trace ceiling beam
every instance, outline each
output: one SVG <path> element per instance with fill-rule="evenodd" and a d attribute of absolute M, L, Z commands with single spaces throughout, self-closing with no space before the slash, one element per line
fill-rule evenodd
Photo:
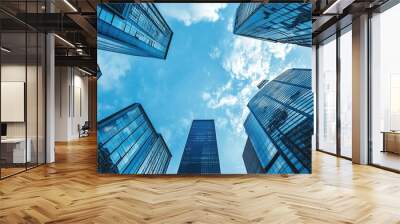
<path fill-rule="evenodd" d="M 45 32 L 54 32 L 75 31 L 80 31 L 81 27 L 73 20 L 68 16 L 66 16 L 70 14 L 56 13 L 20 13 L 16 15 L 18 19 L 40 31 Z"/>
<path fill-rule="evenodd" d="M 79 14 L 68 14 L 67 16 L 79 26 L 90 38 L 87 38 L 87 42 L 92 41 L 89 45 L 96 46 L 96 40 L 97 32 L 96 28 L 92 26 L 92 25 L 86 18 Z"/>
<path fill-rule="evenodd" d="M 72 66 L 89 67 L 93 67 L 97 68 L 97 62 L 96 57 L 88 56 L 55 56 L 55 65 L 58 66 Z"/>

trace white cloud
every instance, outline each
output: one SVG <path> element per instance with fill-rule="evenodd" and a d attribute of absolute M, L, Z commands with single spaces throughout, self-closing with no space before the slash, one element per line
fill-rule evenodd
<path fill-rule="evenodd" d="M 221 95 L 222 94 L 227 91 L 231 91 L 232 89 L 232 80 L 229 81 L 223 86 L 217 89 L 217 92 L 216 90 L 215 95 L 219 98 Z"/>
<path fill-rule="evenodd" d="M 239 36 L 234 36 L 233 39 L 226 41 L 228 51 L 221 55 L 223 68 L 230 74 L 230 79 L 225 85 L 214 91 L 207 100 L 207 106 L 216 109 L 224 106 L 225 114 L 228 119 L 230 125 L 238 136 L 244 135 L 244 129 L 243 124 L 249 112 L 247 105 L 251 98 L 257 91 L 257 85 L 261 80 L 269 78 L 271 66 L 270 66 L 272 58 L 276 58 L 282 63 L 285 59 L 286 55 L 293 49 L 292 45 L 268 42 L 269 41 L 261 41 L 256 39 Z M 232 91 L 233 89 L 238 91 Z"/>
<path fill-rule="evenodd" d="M 244 130 L 243 125 L 246 118 L 249 112 L 247 105 L 253 95 L 256 93 L 257 89 L 256 87 L 251 85 L 252 84 L 248 84 L 240 90 L 238 94 L 235 96 L 236 100 L 236 107 L 227 108 L 225 111 L 226 116 L 229 118 L 230 124 L 235 132 L 240 136 L 244 134 Z M 236 113 L 231 112 L 234 110 Z"/>
<path fill-rule="evenodd" d="M 182 118 L 181 121 L 182 126 L 186 127 L 190 125 L 192 121 L 192 119 L 186 118 Z"/>
<path fill-rule="evenodd" d="M 259 80 L 267 74 L 268 74 L 270 66 L 271 54 L 268 50 L 268 46 L 265 42 L 251 38 L 243 37 L 239 36 L 234 38 L 230 47 L 231 51 L 225 56 L 223 63 L 223 68 L 230 73 L 233 79 L 240 80 L 250 80 L 252 81 Z"/>
<path fill-rule="evenodd" d="M 233 79 L 244 80 L 251 80 L 255 85 L 265 77 L 269 73 L 270 67 L 270 62 L 272 57 L 276 58 L 280 60 L 285 60 L 286 55 L 290 53 L 294 46 L 289 44 L 276 43 L 239 36 L 235 36 L 229 47 L 231 50 L 224 59 L 223 64 L 223 68 L 227 71 L 231 73 Z"/>
<path fill-rule="evenodd" d="M 237 97 L 236 97 L 232 95 L 228 95 L 215 99 L 210 99 L 207 104 L 208 107 L 214 109 L 219 108 L 223 106 L 230 106 L 235 105 L 238 101 Z"/>
<path fill-rule="evenodd" d="M 231 17 L 228 22 L 227 29 L 229 32 L 233 32 L 234 26 L 234 19 L 235 18 Z"/>
<path fill-rule="evenodd" d="M 216 90 L 210 93 L 208 92 L 203 92 L 202 95 L 202 99 L 207 102 L 207 107 L 214 109 L 219 108 L 223 106 L 230 106 L 235 105 L 238 101 L 238 100 L 235 96 L 231 95 L 226 95 L 226 92 L 230 92 L 232 89 L 232 83 L 233 82 L 229 81 L 227 83 Z"/>
<path fill-rule="evenodd" d="M 187 116 L 180 119 L 180 122 L 183 127 L 187 127 L 189 128 L 191 124 L 195 117 L 193 110 L 192 112 L 191 110 Z"/>
<path fill-rule="evenodd" d="M 221 52 L 219 48 L 217 47 L 215 47 L 209 54 L 209 56 L 213 59 L 217 59 L 221 56 Z"/>
<path fill-rule="evenodd" d="M 209 93 L 205 92 L 202 93 L 202 98 L 205 102 L 206 101 L 211 98 L 211 95 Z"/>
<path fill-rule="evenodd" d="M 229 119 L 231 125 L 236 134 L 238 134 L 238 136 L 243 136 L 244 132 L 244 122 L 249 113 L 249 111 L 247 107 L 242 107 L 238 117 L 238 114 L 234 113 L 229 109 L 228 108 L 225 112 L 226 115 Z"/>
<path fill-rule="evenodd" d="M 202 97 L 208 108 L 223 110 L 227 124 L 223 121 L 219 121 L 221 126 L 228 124 L 234 130 L 238 137 L 244 135 L 244 129 L 243 124 L 249 113 L 247 106 L 248 103 L 258 90 L 257 85 L 264 79 L 270 79 L 275 77 L 277 72 L 281 72 L 281 68 L 290 66 L 285 59 L 288 54 L 293 50 L 293 45 L 269 42 L 247 37 L 237 36 L 232 36 L 232 39 L 227 39 L 223 41 L 224 48 L 217 49 L 228 49 L 225 51 L 221 51 L 219 57 L 221 59 L 223 69 L 227 71 L 229 75 L 229 79 L 226 83 L 215 90 L 210 92 L 203 92 Z M 232 19 L 232 25 L 228 25 L 228 29 L 234 25 Z M 275 64 L 271 67 L 272 59 Z"/>
<path fill-rule="evenodd" d="M 173 4 L 169 3 L 167 4 L 158 4 L 158 8 L 159 8 L 163 16 L 167 16 L 178 20 L 182 22 L 187 26 L 203 21 L 210 22 L 214 22 L 218 21 L 221 17 L 219 13 L 224 8 L 228 5 L 225 3 L 188 3 L 184 4 L 180 3 Z"/>
<path fill-rule="evenodd" d="M 131 70 L 133 57 L 126 55 L 122 55 L 117 53 L 105 51 L 100 51 L 98 55 L 98 63 L 102 73 L 102 75 L 98 81 L 99 84 L 102 91 L 109 91 L 119 87 L 121 85 L 121 81 L 127 74 Z"/>
<path fill-rule="evenodd" d="M 219 102 L 219 104 L 220 106 L 225 105 L 234 105 L 236 104 L 238 100 L 235 96 L 231 95 L 227 95 L 227 96 L 222 97 Z"/>
<path fill-rule="evenodd" d="M 215 119 L 215 124 L 217 128 L 217 129 L 221 129 L 225 128 L 228 123 L 228 119 L 227 119 L 223 117 L 218 117 L 220 118 Z"/>
<path fill-rule="evenodd" d="M 269 50 L 274 56 L 275 57 L 282 60 L 285 60 L 286 55 L 292 50 L 293 46 L 292 44 L 286 44 L 270 42 L 268 44 Z"/>

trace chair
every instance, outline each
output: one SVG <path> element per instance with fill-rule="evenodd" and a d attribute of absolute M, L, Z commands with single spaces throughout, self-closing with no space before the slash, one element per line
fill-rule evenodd
<path fill-rule="evenodd" d="M 90 136 L 89 135 L 90 125 L 89 121 L 85 121 L 84 125 L 82 126 L 81 127 L 78 123 L 78 126 L 79 138 L 84 137 Z"/>

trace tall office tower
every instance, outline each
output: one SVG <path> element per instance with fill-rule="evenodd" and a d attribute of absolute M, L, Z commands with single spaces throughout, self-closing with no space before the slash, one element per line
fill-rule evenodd
<path fill-rule="evenodd" d="M 162 136 L 156 132 L 145 112 L 140 104 L 135 103 L 109 116 L 98 122 L 98 171 L 102 173 L 133 174 L 165 174 L 172 156 Z"/>
<path fill-rule="evenodd" d="M 266 173 L 278 174 L 301 173 L 311 173 L 311 139 L 313 132 L 313 95 L 311 87 L 311 69 L 289 69 L 267 84 L 251 99 L 248 105 L 250 113 L 245 122 L 244 126 L 249 139 L 259 160 L 253 163 L 260 162 Z M 248 157 L 243 156 L 245 164 L 250 163 Z"/>
<path fill-rule="evenodd" d="M 268 83 L 269 80 L 263 79 L 257 86 L 258 89 L 263 89 L 261 88 L 265 86 L 264 85 Z"/>
<path fill-rule="evenodd" d="M 98 64 L 97 65 L 97 74 L 96 78 L 99 79 L 102 75 L 101 69 L 100 68 Z"/>
<path fill-rule="evenodd" d="M 182 157 L 178 171 L 178 174 L 220 174 L 220 167 L 219 160 L 217 143 L 214 120 L 193 120 Z"/>
<path fill-rule="evenodd" d="M 245 147 L 243 153 L 243 159 L 246 169 L 247 173 L 251 174 L 252 173 L 265 173 L 265 171 L 261 164 L 261 163 L 258 158 L 255 150 L 252 144 L 248 138 L 246 142 Z"/>
<path fill-rule="evenodd" d="M 99 49 L 137 56 L 152 57 L 164 59 L 166 58 L 173 33 L 168 25 L 156 7 L 153 3 L 104 3 L 97 6 L 97 40 Z"/>
<path fill-rule="evenodd" d="M 311 3 L 241 3 L 237 9 L 234 27 L 234 34 L 265 40 L 276 42 L 295 44 L 303 46 L 311 47 L 312 35 L 312 24 Z"/>

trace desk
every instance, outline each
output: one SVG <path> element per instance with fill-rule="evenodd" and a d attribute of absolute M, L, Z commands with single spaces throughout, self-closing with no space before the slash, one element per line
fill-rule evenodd
<path fill-rule="evenodd" d="M 7 138 L 5 139 L 1 139 L 2 151 L 1 153 L 2 159 L 5 159 L 6 163 L 12 163 L 16 164 L 21 163 L 31 162 L 31 140 L 29 137 L 25 143 L 25 139 L 26 138 Z M 27 145 L 26 150 L 25 149 L 25 145 Z M 26 144 L 27 141 L 28 144 Z"/>
<path fill-rule="evenodd" d="M 390 152 L 398 154 L 400 154 L 400 131 L 385 131 L 387 132 L 382 132 L 383 134 L 383 151 L 381 152 Z"/>

